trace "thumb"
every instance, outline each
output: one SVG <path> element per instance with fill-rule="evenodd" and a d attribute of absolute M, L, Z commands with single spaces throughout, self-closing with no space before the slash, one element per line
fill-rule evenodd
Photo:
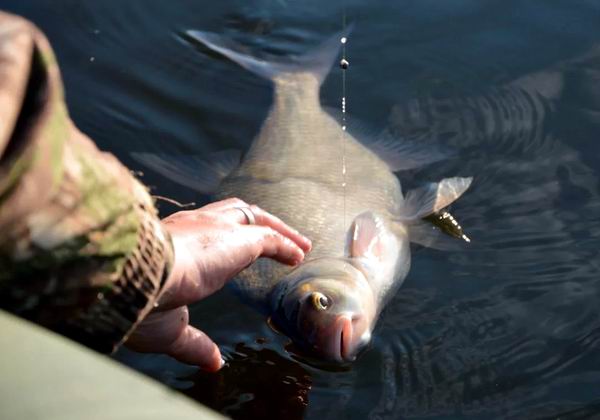
<path fill-rule="evenodd" d="M 223 364 L 223 362 L 220 351 L 217 345 L 203 332 L 188 324 L 181 332 L 177 339 L 170 344 L 164 351 L 167 354 L 181 362 L 198 366 L 202 369 L 207 371 L 214 372 L 219 371 Z"/>
<path fill-rule="evenodd" d="M 189 312 L 187 307 L 184 306 L 162 312 L 153 312 L 149 314 L 129 337 L 126 345 L 134 351 L 160 353 L 167 354 L 184 363 L 196 365 L 207 371 L 218 371 L 223 364 L 218 346 L 203 332 L 189 325 Z"/>

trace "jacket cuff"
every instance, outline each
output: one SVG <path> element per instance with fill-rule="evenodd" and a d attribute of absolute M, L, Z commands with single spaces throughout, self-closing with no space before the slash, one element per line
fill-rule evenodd
<path fill-rule="evenodd" d="M 104 354 L 115 351 L 150 311 L 154 308 L 156 300 L 171 271 L 173 259 L 173 249 L 170 237 L 164 230 L 155 214 L 154 208 L 149 208 L 142 203 L 135 207 L 140 221 L 137 246 L 129 255 L 123 264 L 118 277 L 108 288 L 97 293 L 94 302 L 77 316 L 67 320 L 54 330 Z"/>

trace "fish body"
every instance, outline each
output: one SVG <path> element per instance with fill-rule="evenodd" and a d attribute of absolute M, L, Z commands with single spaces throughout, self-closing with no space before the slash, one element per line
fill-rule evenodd
<path fill-rule="evenodd" d="M 313 239 L 313 247 L 305 263 L 295 270 L 269 259 L 261 259 L 237 276 L 234 281 L 240 294 L 263 307 L 282 330 L 293 336 L 299 335 L 288 328 L 287 322 L 299 322 L 291 319 L 297 303 L 306 301 L 306 313 L 315 310 L 310 292 L 295 295 L 289 291 L 302 281 L 326 276 L 335 278 L 334 286 L 326 295 L 330 303 L 337 284 L 348 301 L 348 294 L 360 290 L 364 295 L 355 297 L 354 301 L 363 301 L 354 311 L 344 306 L 348 316 L 319 334 L 333 334 L 358 313 L 364 313 L 361 342 L 368 342 L 372 324 L 384 302 L 402 282 L 410 266 L 409 236 L 399 227 L 396 234 L 388 234 L 389 246 L 397 250 L 392 260 L 385 263 L 394 266 L 389 276 L 364 276 L 362 265 L 348 257 L 349 227 L 357 216 L 366 213 L 373 215 L 373 222 L 388 223 L 400 209 L 403 199 L 398 180 L 381 159 L 349 134 L 344 132 L 336 119 L 321 108 L 318 97 L 319 83 L 314 74 L 291 74 L 275 82 L 274 103 L 258 135 L 240 166 L 225 178 L 218 194 L 219 198 L 236 197 L 256 204 L 298 229 L 306 236 Z M 335 351 L 343 345 L 334 343 L 330 353 L 341 360 L 343 355 L 353 353 L 351 349 Z M 346 338 L 350 334 L 346 326 Z"/>
<path fill-rule="evenodd" d="M 420 220 L 445 207 L 461 195 L 470 186 L 471 178 L 448 178 L 403 195 L 400 184 L 393 171 L 411 168 L 440 159 L 435 153 L 428 153 L 417 145 L 388 140 L 368 143 L 343 129 L 339 120 L 322 108 L 319 97 L 320 86 L 337 56 L 341 34 L 335 35 L 304 56 L 286 61 L 266 61 L 240 53 L 240 48 L 218 35 L 188 30 L 189 36 L 253 72 L 272 81 L 274 86 L 273 104 L 259 132 L 242 161 L 223 176 L 217 186 L 217 198 L 237 197 L 261 207 L 312 239 L 313 246 L 303 263 L 293 268 L 268 259 L 259 260 L 239 274 L 233 282 L 239 294 L 262 309 L 276 325 L 300 346 L 326 360 L 339 361 L 353 360 L 360 349 L 368 342 L 380 311 L 403 282 L 410 268 L 410 241 L 431 245 L 436 232 Z M 175 180 L 184 178 L 189 186 L 190 179 L 179 173 L 181 166 L 169 166 L 163 158 L 146 157 L 145 162 Z"/>
<path fill-rule="evenodd" d="M 396 215 L 403 200 L 398 180 L 381 159 L 350 135 L 343 132 L 338 121 L 322 109 L 318 100 L 319 83 L 312 74 L 293 74 L 290 80 L 276 81 L 274 103 L 264 124 L 241 165 L 224 180 L 218 193 L 219 198 L 236 197 L 256 204 L 281 218 L 310 238 L 314 238 L 309 260 L 324 258 L 339 258 L 345 255 L 349 225 L 358 214 L 370 211 L 387 220 Z M 263 259 L 244 271 L 235 282 L 258 302 L 264 302 L 271 290 L 291 269 L 275 261 Z M 383 298 L 392 282 L 389 278 L 386 284 L 377 285 L 378 296 Z"/>

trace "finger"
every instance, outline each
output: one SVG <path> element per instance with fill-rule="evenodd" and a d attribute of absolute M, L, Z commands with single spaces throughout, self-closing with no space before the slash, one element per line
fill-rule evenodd
<path fill-rule="evenodd" d="M 258 257 L 267 257 L 272 258 L 282 263 L 290 265 L 297 265 L 303 260 L 305 255 L 303 250 L 292 240 L 269 227 L 255 225 L 245 227 L 244 234 L 252 235 L 248 239 L 255 252 L 253 253 Z"/>
<path fill-rule="evenodd" d="M 180 306 L 158 312 L 154 311 L 148 314 L 129 336 L 126 341 L 126 345 L 133 350 L 141 352 L 149 352 L 164 353 L 169 346 L 178 338 L 189 323 L 189 309 L 185 306 Z"/>
<path fill-rule="evenodd" d="M 154 312 L 149 314 L 137 327 L 127 340 L 126 346 L 135 351 L 167 354 L 182 362 L 199 366 L 203 369 L 210 371 L 217 371 L 222 365 L 220 352 L 215 343 L 204 333 L 189 325 L 189 310 L 185 305 L 162 312 Z"/>
<path fill-rule="evenodd" d="M 215 372 L 221 369 L 223 362 L 220 351 L 217 345 L 203 332 L 190 325 L 188 325 L 171 345 L 165 349 L 165 353 L 181 362 L 198 366 L 205 371 Z"/>
<path fill-rule="evenodd" d="M 277 217 L 255 205 L 252 205 L 248 207 L 253 214 L 254 214 L 256 225 L 266 226 L 272 229 L 291 240 L 305 252 L 305 253 L 310 251 L 312 244 L 310 240 L 296 230 L 289 226 Z M 233 208 L 228 210 L 225 214 L 231 220 L 241 224 L 247 224 L 248 220 L 246 214 L 238 208 Z"/>

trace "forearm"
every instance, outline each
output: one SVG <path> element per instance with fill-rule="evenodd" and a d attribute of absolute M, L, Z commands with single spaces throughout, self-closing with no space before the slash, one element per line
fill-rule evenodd
<path fill-rule="evenodd" d="M 89 139 L 75 128 L 67 114 L 57 65 L 47 41 L 36 28 L 22 19 L 0 14 L 0 42 L 11 47 L 0 50 L 0 68 L 5 69 L 6 75 L 0 85 L 0 242 L 0 306 L 75 339 L 98 350 L 108 352 L 121 342 L 152 307 L 169 273 L 173 258 L 170 240 L 162 228 L 148 192 L 113 156 L 99 151 Z"/>

